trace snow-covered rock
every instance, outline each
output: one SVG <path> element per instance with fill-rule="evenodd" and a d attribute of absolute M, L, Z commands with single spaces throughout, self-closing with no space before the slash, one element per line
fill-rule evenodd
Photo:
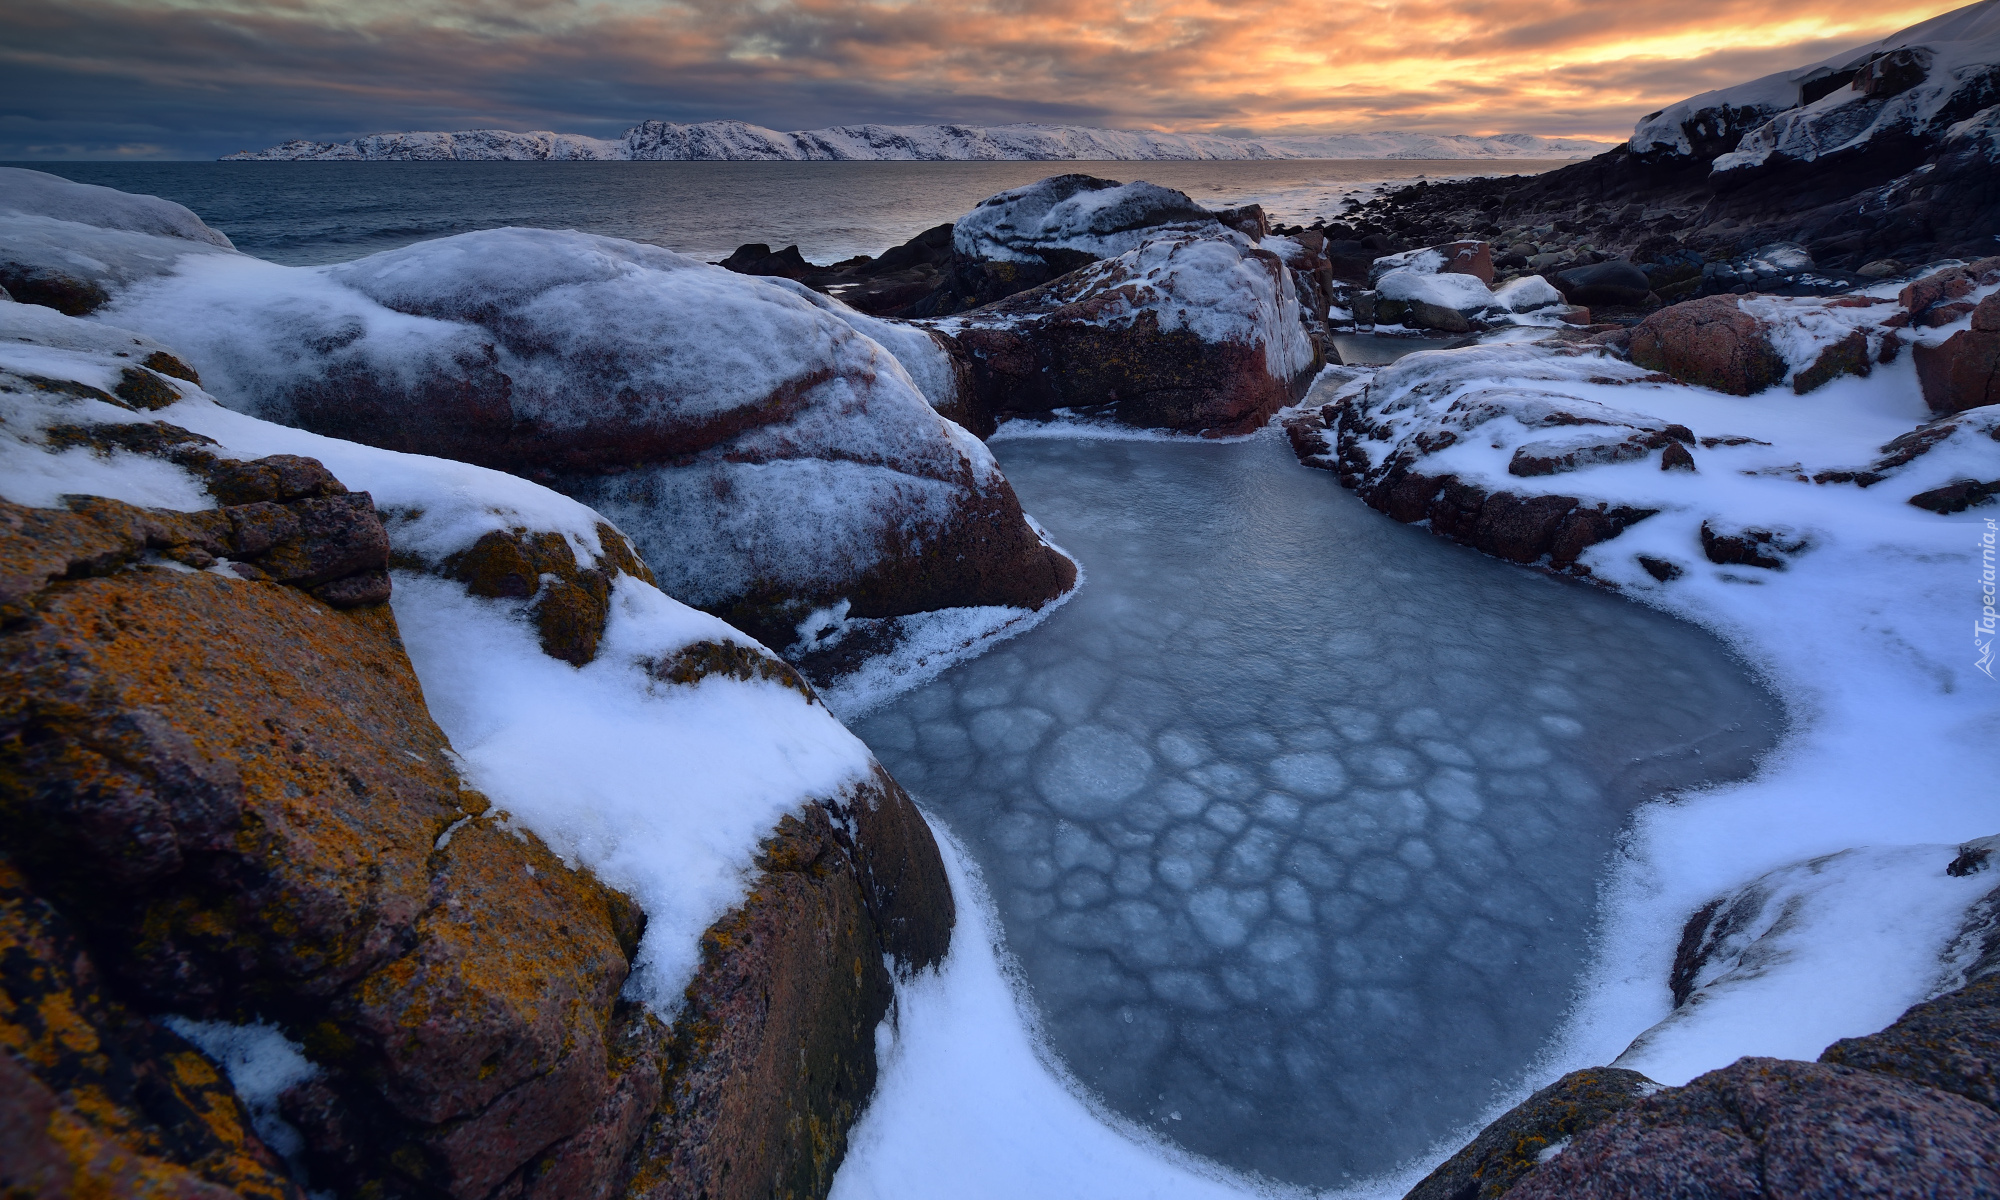
<path fill-rule="evenodd" d="M 1050 283 L 958 316 L 925 323 L 955 341 L 966 352 L 976 401 L 994 415 L 1076 408 L 1109 416 L 1125 424 L 1213 434 L 1248 432 L 1297 396 L 1317 358 L 1289 272 L 1277 254 L 1260 248 L 1240 233 L 1217 227 L 1206 233 L 1179 229 L 1159 234 L 1120 254 L 1074 271 Z"/>
<path fill-rule="evenodd" d="M 17 300 L 52 306 L 72 315 L 85 314 L 103 303 L 113 289 L 169 271 L 185 256 L 233 252 L 231 242 L 183 206 L 151 196 L 135 195 L 100 186 L 80 184 L 34 170 L 0 167 L 0 286 Z"/>
<path fill-rule="evenodd" d="M 1040 263 L 1062 253 L 1099 260 L 1124 253 L 1168 228 L 1220 232 L 1216 217 L 1184 193 L 1142 181 L 1124 184 L 1077 173 L 1051 177 L 986 198 L 954 224 L 953 249 L 967 259 Z"/>
<path fill-rule="evenodd" d="M 908 370 L 860 327 L 889 336 L 938 392 L 950 367 L 930 334 L 845 313 L 778 282 L 737 275 L 657 248 L 577 233 L 509 228 L 445 238 L 330 267 L 282 268 L 205 243 L 36 217 L 48 245 L 142 238 L 134 254 L 157 271 L 141 281 L 111 279 L 117 299 L 101 316 L 178 345 L 218 397 L 245 412 L 368 443 L 537 475 L 615 515 L 676 593 L 788 645 L 790 626 L 810 611 L 847 599 L 857 617 L 889 616 L 966 605 L 1036 608 L 1068 588 L 1073 568 L 1035 534 L 985 446 L 934 411 Z"/>
<path fill-rule="evenodd" d="M 1689 98 L 1640 120 L 1628 145 L 1635 153 L 1712 159 L 1715 171 L 1725 173 L 1763 165 L 1775 157 L 1805 161 L 1864 147 L 1881 137 L 1936 137 L 2000 99 L 2000 3 L 1982 0 L 1870 43 L 1797 68 Z"/>
<path fill-rule="evenodd" d="M 957 124 L 889 126 L 870 123 L 785 133 L 731 119 L 687 124 L 652 120 L 635 125 L 617 140 L 567 134 L 486 130 L 451 133 L 386 133 L 339 142 L 289 141 L 261 151 L 247 151 L 227 156 L 224 161 L 290 161 L 380 159 L 546 159 L 855 161 L 1372 159 L 1377 158 L 1486 159 L 1579 157 L 1600 152 L 1607 144 L 1585 139 L 1515 134 L 1485 136 L 1382 132 L 1378 133 L 1247 138 L 1035 124 L 982 127 Z"/>

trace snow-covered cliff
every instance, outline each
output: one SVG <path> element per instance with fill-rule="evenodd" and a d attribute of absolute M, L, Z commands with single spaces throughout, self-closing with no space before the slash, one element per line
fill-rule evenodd
<path fill-rule="evenodd" d="M 1009 160 L 1177 160 L 1449 158 L 1487 159 L 1585 157 L 1608 148 L 1607 142 L 1518 134 L 1482 136 L 1387 132 L 1245 139 L 1217 136 L 1032 124 L 979 127 L 953 124 L 894 126 L 867 124 L 785 133 L 735 120 L 688 124 L 647 120 L 612 140 L 546 132 L 516 133 L 498 130 L 375 134 L 343 142 L 289 141 L 265 150 L 228 155 L 224 161 L 408 160 L 607 160 L 708 161 L 747 160 L 812 161 L 865 160 L 946 161 Z"/>

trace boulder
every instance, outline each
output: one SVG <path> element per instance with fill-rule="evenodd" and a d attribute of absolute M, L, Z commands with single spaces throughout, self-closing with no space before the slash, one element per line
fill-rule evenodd
<path fill-rule="evenodd" d="M 752 243 L 739 246 L 732 254 L 717 264 L 728 270 L 747 275 L 802 279 L 827 271 L 804 260 L 796 244 L 774 253 L 766 243 Z"/>
<path fill-rule="evenodd" d="M 1491 1200 L 1509 1191 L 1520 1178 L 1547 1158 L 1559 1154 L 1574 1136 L 1600 1125 L 1658 1089 L 1658 1085 L 1636 1072 L 1608 1066 L 1571 1072 L 1536 1093 L 1485 1127 L 1472 1141 L 1429 1174 L 1405 1195 L 1405 1200 Z"/>
<path fill-rule="evenodd" d="M 1886 1029 L 1864 1037 L 1840 1039 L 1826 1049 L 1819 1061 L 1894 1076 L 1972 1100 L 1991 1110 L 2000 1111 L 2000 974 L 1990 974 L 1966 986 L 1913 1007 Z"/>
<path fill-rule="evenodd" d="M 1378 287 L 1383 277 L 1394 271 L 1407 271 L 1418 274 L 1463 274 L 1475 277 L 1484 285 L 1490 286 L 1495 278 L 1490 244 L 1482 241 L 1457 241 L 1375 258 L 1370 265 L 1369 281 Z"/>
<path fill-rule="evenodd" d="M 1040 606 L 1069 588 L 1073 569 L 1033 531 L 988 451 L 938 415 L 893 354 L 787 281 L 751 278 L 635 243 L 559 231 L 505 229 L 441 239 L 327 268 L 284 268 L 233 258 L 225 271 L 165 278 L 120 294 L 116 321 L 174 340 L 220 399 L 250 413 L 384 448 L 436 455 L 534 476 L 599 508 L 630 534 L 648 561 L 667 564 L 664 587 L 780 647 L 806 613 L 847 598 L 857 616 L 890 616 L 968 605 Z"/>
<path fill-rule="evenodd" d="M 2000 1190 L 2000 1114 L 1966 1098 L 1887 1075 L 1835 1065 L 1750 1057 L 1677 1088 L 1663 1090 L 1575 1137 L 1566 1149 L 1525 1174 L 1508 1195 L 1515 1200 L 1587 1200 L 1661 1196 L 1778 1197 L 1915 1196 L 1970 1199 Z"/>
<path fill-rule="evenodd" d="M 1986 297 L 1972 313 L 1971 329 L 1958 331 L 1939 345 L 1917 344 L 1911 348 L 1922 392 L 1929 409 L 1942 416 L 2000 402 L 2000 292 Z"/>
<path fill-rule="evenodd" d="M 1685 302 L 1654 312 L 1633 329 L 1630 350 L 1632 363 L 1669 374 L 1678 380 L 1737 395 L 1751 395 L 1783 379 L 1790 369 L 1772 343 L 1769 329 L 1756 317 L 1743 311 L 1735 296 L 1714 296 Z"/>
<path fill-rule="evenodd" d="M 1647 303 L 1652 286 L 1646 274 L 1625 260 L 1614 259 L 1599 264 L 1576 267 L 1557 273 L 1555 282 L 1569 302 L 1582 305 L 1637 306 Z"/>
<path fill-rule="evenodd" d="M 69 315 L 83 315 L 102 307 L 121 287 L 170 272 L 183 257 L 234 254 L 230 241 L 182 206 L 155 197 L 134 195 L 103 186 L 80 184 L 47 173 L 19 168 L 0 168 L 0 286 L 17 302 L 47 306 Z"/>
<path fill-rule="evenodd" d="M 962 349 L 970 366 L 974 396 L 993 414 L 1032 413 L 1075 407 L 1133 425 L 1218 434 L 1248 432 L 1296 397 L 1318 361 L 1301 320 L 1299 299 L 1280 258 L 1236 233 L 1213 235 L 1186 232 L 1152 238 L 1133 250 L 1004 301 L 933 325 Z"/>
<path fill-rule="evenodd" d="M 1218 231 L 1218 217 L 1181 192 L 1142 181 L 1126 184 L 1082 174 L 1064 174 L 988 196 L 957 222 L 952 236 L 955 253 L 966 260 L 1036 263 L 1067 272 L 1088 262 L 1122 255 L 1169 226 Z M 1253 216 L 1261 224 L 1261 208 Z"/>

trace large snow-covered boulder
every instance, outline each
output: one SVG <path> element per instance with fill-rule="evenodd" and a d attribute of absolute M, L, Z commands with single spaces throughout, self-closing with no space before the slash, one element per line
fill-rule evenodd
<path fill-rule="evenodd" d="M 51 257 L 76 244 L 98 259 L 139 265 L 103 276 L 114 301 L 104 315 L 180 346 L 214 393 L 243 411 L 337 436 L 534 475 L 615 515 L 677 593 L 783 646 L 806 613 L 845 600 L 856 617 L 885 617 L 965 605 L 1037 608 L 1069 587 L 1074 568 L 1035 533 L 987 449 L 926 402 L 945 398 L 954 368 L 931 334 L 842 312 L 783 283 L 739 276 L 651 246 L 570 232 L 505 228 L 437 240 L 331 267 L 285 268 L 233 253 L 183 208 L 140 224 L 161 202 L 15 171 L 0 179 L 0 202 L 54 209 L 75 188 L 86 218 L 111 221 L 111 228 L 35 214 L 0 224 L 0 255 L 20 242 Z M 889 338 L 923 378 L 922 384 L 869 333 Z M 112 260 L 100 247 L 113 241 L 126 258 Z"/>
<path fill-rule="evenodd" d="M 71 315 L 83 315 L 104 304 L 114 290 L 138 280 L 169 272 L 183 256 L 233 252 L 230 241 L 183 206 L 155 197 L 125 193 L 112 188 L 76 183 L 38 171 L 0 167 L 0 286 L 16 300 L 52 307 Z"/>
<path fill-rule="evenodd" d="M 1296 290 L 1281 259 L 1237 232 L 1213 228 L 1160 234 L 1118 255 L 1006 300 L 931 324 L 966 352 L 976 404 L 996 415 L 1078 409 L 1132 425 L 1215 434 L 1247 432 L 1295 397 L 1318 357 L 1304 326 Z"/>
<path fill-rule="evenodd" d="M 988 197 L 955 223 L 953 241 L 955 251 L 968 259 L 1077 265 L 1122 254 L 1169 225 L 1212 230 L 1218 226 L 1217 217 L 1182 192 L 1142 181 L 1124 184 L 1083 174 L 1058 175 Z"/>

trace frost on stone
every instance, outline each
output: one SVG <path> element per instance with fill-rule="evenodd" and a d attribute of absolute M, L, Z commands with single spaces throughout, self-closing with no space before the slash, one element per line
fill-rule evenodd
<path fill-rule="evenodd" d="M 1072 174 L 1056 176 L 987 197 L 956 223 L 953 235 L 954 251 L 968 258 L 998 261 L 1042 262 L 1045 252 L 1063 251 L 1105 259 L 1131 250 L 1166 227 L 1220 230 L 1214 215 L 1181 192 L 1142 181 L 1125 184 L 1086 175 Z"/>
<path fill-rule="evenodd" d="M 169 272 L 188 256 L 236 256 L 227 237 L 207 226 L 187 208 L 155 197 L 134 195 L 105 187 L 75 183 L 44 172 L 0 166 L 0 280 L 25 298 L 40 286 L 60 285 L 67 292 L 84 294 L 65 303 L 65 311 L 86 312 L 119 287 Z"/>

